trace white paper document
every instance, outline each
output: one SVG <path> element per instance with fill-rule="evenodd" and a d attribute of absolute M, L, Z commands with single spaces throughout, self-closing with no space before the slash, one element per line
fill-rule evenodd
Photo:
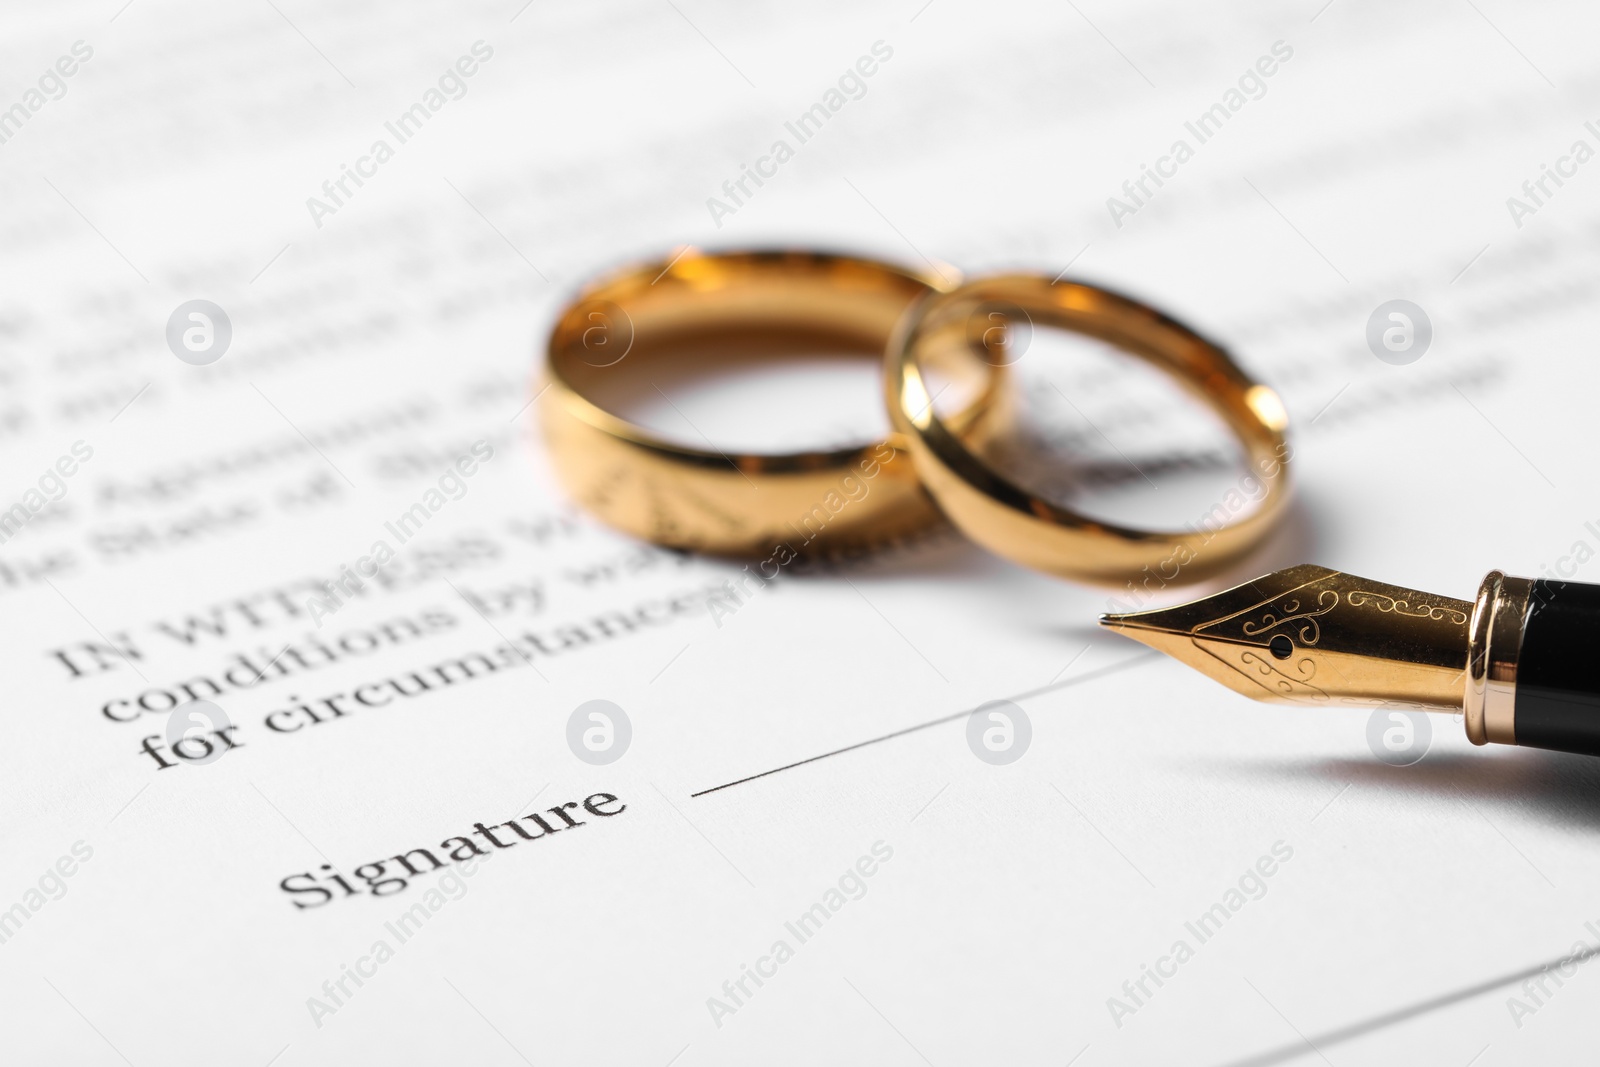
<path fill-rule="evenodd" d="M 1098 614 L 1192 592 L 1078 586 L 1001 561 L 943 525 L 874 553 L 799 562 L 731 597 L 741 564 L 660 549 L 610 531 L 572 504 L 550 470 L 533 401 L 552 317 L 594 273 L 692 246 L 840 248 L 927 269 L 1061 273 L 1139 296 L 1221 342 L 1290 409 L 1296 504 L 1285 530 L 1232 579 L 1303 561 L 1467 599 L 1486 570 L 1600 582 L 1600 498 L 1592 466 L 1600 217 L 1600 85 L 1589 53 L 1600 15 L 1580 3 L 1224 5 L 987 3 L 401 2 L 75 0 L 0 13 L 0 626 L 8 711 L 0 757 L 0 1062 L 92 1064 L 1151 1064 L 1574 1063 L 1589 1049 L 1600 938 L 1600 762 L 1515 748 L 1474 749 L 1451 716 L 1405 721 L 1256 704 L 1095 625 Z M 1214 498 L 1179 494 L 1177 394 L 1083 368 L 1043 341 L 1030 371 L 1044 433 L 1106 475 L 1105 505 L 1192 522 Z M 848 435 L 886 427 L 871 370 L 846 395 L 780 388 L 761 407 L 682 389 L 652 415 L 668 433 Z M 1396 299 L 1425 313 L 1426 351 L 1412 362 L 1378 358 L 1368 319 Z M 1022 758 L 985 760 L 979 706 L 1000 699 L 1021 710 Z"/>

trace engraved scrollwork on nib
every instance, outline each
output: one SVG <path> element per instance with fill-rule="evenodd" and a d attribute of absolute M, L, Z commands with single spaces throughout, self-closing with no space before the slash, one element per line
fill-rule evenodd
<path fill-rule="evenodd" d="M 1241 654 L 1240 659 L 1242 663 L 1253 666 L 1260 674 L 1269 676 L 1275 673 L 1274 668 L 1264 660 L 1257 656 L 1254 652 L 1246 651 Z"/>
<path fill-rule="evenodd" d="M 1275 666 L 1259 657 L 1255 653 L 1247 651 L 1241 654 L 1240 659 L 1241 663 L 1252 667 L 1267 679 L 1262 684 L 1270 684 L 1270 687 L 1286 695 L 1293 695 L 1293 684 L 1278 672 Z"/>
<path fill-rule="evenodd" d="M 1337 591 L 1325 589 L 1319 593 L 1315 608 L 1302 609 L 1299 597 L 1287 599 L 1277 606 L 1268 610 L 1259 621 L 1242 623 L 1242 632 L 1248 636 L 1260 636 L 1280 627 L 1299 622 L 1298 633 L 1301 645 L 1314 646 L 1320 641 L 1321 629 L 1317 619 L 1333 610 L 1338 605 L 1339 595 Z"/>
<path fill-rule="evenodd" d="M 1316 673 L 1316 665 L 1310 657 L 1302 657 L 1293 664 L 1294 674 L 1286 673 L 1282 664 L 1260 656 L 1254 650 L 1241 652 L 1239 659 L 1242 669 L 1252 669 L 1264 677 L 1257 682 L 1283 696 L 1300 699 L 1326 700 L 1328 695 L 1312 683 Z"/>
<path fill-rule="evenodd" d="M 1467 649 L 1473 642 L 1474 602 L 1389 584 L 1306 563 L 1267 574 L 1187 604 L 1102 617 L 1102 624 L 1175 658 L 1233 690 L 1255 699 L 1312 706 L 1389 705 L 1399 711 L 1463 710 L 1463 695 L 1473 696 L 1467 680 Z"/>
<path fill-rule="evenodd" d="M 1456 609 L 1422 603 L 1413 608 L 1409 600 L 1396 598 L 1372 591 L 1362 590 L 1353 590 L 1346 594 L 1346 600 L 1351 606 L 1360 607 L 1370 604 L 1382 612 L 1441 621 L 1447 620 L 1458 625 L 1465 625 L 1468 619 L 1466 614 Z"/>

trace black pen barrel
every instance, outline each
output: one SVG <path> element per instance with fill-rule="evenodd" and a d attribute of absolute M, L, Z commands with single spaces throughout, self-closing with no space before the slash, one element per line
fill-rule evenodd
<path fill-rule="evenodd" d="M 1515 665 L 1514 732 L 1517 745 L 1600 756 L 1600 585 L 1535 579 L 1531 584 L 1522 630 L 1521 648 Z"/>

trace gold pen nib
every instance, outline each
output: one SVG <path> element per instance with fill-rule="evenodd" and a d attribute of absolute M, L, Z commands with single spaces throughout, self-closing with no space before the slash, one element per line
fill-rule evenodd
<path fill-rule="evenodd" d="M 1372 581 L 1307 563 L 1281 570 L 1197 601 L 1165 609 L 1101 616 L 1101 624 L 1164 652 L 1241 693 L 1262 701 L 1315 705 L 1390 704 L 1435 709 L 1461 709 L 1465 695 L 1471 603 Z"/>

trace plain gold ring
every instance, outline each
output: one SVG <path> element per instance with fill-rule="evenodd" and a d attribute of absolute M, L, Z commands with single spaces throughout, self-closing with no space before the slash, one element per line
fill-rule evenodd
<path fill-rule="evenodd" d="M 1250 378 L 1218 345 L 1144 304 L 1094 286 L 1024 274 L 986 277 L 923 299 L 901 322 L 886 356 L 886 393 L 894 427 L 903 435 L 919 477 L 951 521 L 975 542 L 1008 559 L 1058 576 L 1103 583 L 1179 584 L 1212 576 L 1245 558 L 1278 524 L 1288 503 L 1290 447 L 1285 437 L 1287 414 L 1276 392 Z M 1032 322 L 1099 338 L 1161 369 L 1221 416 L 1244 447 L 1251 471 L 1267 488 L 1254 509 L 1218 507 L 1188 530 L 1143 530 L 1102 521 L 1047 501 L 1002 475 L 980 456 L 974 425 L 943 420 L 934 408 L 924 368 L 932 362 L 977 365 L 996 382 L 1006 374 L 1004 361 L 990 358 L 984 325 L 998 317 L 1026 316 Z"/>

